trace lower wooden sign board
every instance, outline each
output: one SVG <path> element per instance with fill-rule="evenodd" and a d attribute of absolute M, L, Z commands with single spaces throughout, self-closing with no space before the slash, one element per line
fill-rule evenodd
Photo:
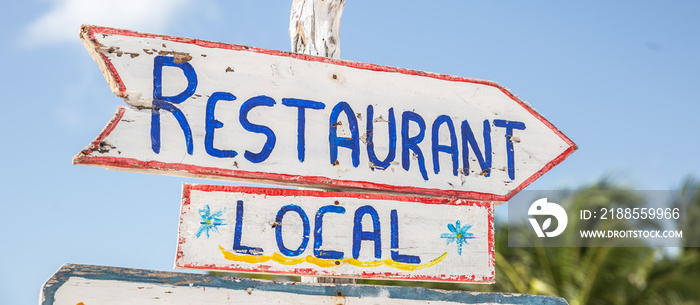
<path fill-rule="evenodd" d="M 320 191 L 184 184 L 176 263 L 177 268 L 357 278 L 483 283 L 493 283 L 495 279 L 493 206 L 491 202 L 451 199 Z"/>
<path fill-rule="evenodd" d="M 166 272 L 136 269 L 97 266 L 66 264 L 44 284 L 40 298 L 40 305 L 105 305 L 128 304 L 137 305 L 160 304 L 256 304 L 404 304 L 539 304 L 552 305 L 567 304 L 564 299 L 554 297 L 518 294 L 494 293 L 478 293 L 462 291 L 444 291 L 413 287 L 358 285 L 331 285 L 267 281 L 220 276 Z"/>

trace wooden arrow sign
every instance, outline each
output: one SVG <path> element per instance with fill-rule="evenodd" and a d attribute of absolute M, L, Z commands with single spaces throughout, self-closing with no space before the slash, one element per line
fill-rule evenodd
<path fill-rule="evenodd" d="M 196 269 L 341 277 L 484 283 L 493 283 L 495 279 L 493 204 L 489 202 L 383 195 L 280 189 L 185 184 L 183 188 L 183 201 L 180 221 L 176 267 Z"/>
<path fill-rule="evenodd" d="M 519 294 L 491 293 L 478 293 L 462 291 L 444 291 L 413 287 L 354 285 L 326 285 L 268 281 L 229 277 L 110 267 L 67 264 L 55 273 L 44 285 L 40 299 L 40 305 L 106 305 L 129 304 L 135 305 L 164 304 L 182 305 L 195 304 L 221 305 L 240 304 L 258 305 L 263 304 L 384 304 L 388 305 L 409 304 L 433 304 L 438 305 L 461 304 L 518 304 L 567 305 L 566 301 L 560 298 Z"/>
<path fill-rule="evenodd" d="M 109 28 L 85 26 L 80 33 L 84 44 L 102 70 L 114 93 L 132 107 L 120 109 L 102 133 L 74 159 L 74 163 L 132 171 L 332 188 L 347 188 L 504 202 L 571 154 L 577 148 L 572 142 L 532 108 L 500 85 L 487 81 L 212 42 L 195 39 L 148 34 Z"/>

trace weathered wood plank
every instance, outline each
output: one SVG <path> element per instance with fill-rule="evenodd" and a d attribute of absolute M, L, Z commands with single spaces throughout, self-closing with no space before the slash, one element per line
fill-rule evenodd
<path fill-rule="evenodd" d="M 572 153 L 577 147 L 550 123 L 525 103 L 496 83 L 459 77 L 218 43 L 186 38 L 155 35 L 101 27 L 84 27 L 82 33 L 83 41 L 102 69 L 113 91 L 133 107 L 122 108 L 100 136 L 74 159 L 75 164 L 95 165 L 131 171 L 159 172 L 166 174 L 332 188 L 352 188 L 358 190 L 497 201 L 505 201 Z"/>
<path fill-rule="evenodd" d="M 183 188 L 183 200 L 180 223 L 176 267 L 198 269 L 341 277 L 485 283 L 493 283 L 494 277 L 493 205 L 489 202 L 441 199 L 317 191 L 185 184 Z"/>
<path fill-rule="evenodd" d="M 340 47 L 339 32 L 341 17 L 345 4 L 345 0 L 294 0 L 292 6 L 290 17 L 290 25 L 289 29 L 292 45 L 292 52 L 297 53 L 333 58 L 340 58 Z"/>
<path fill-rule="evenodd" d="M 185 305 L 194 304 L 255 304 L 383 304 L 483 304 L 526 304 L 557 305 L 568 304 L 563 299 L 551 297 L 517 294 L 493 293 L 476 293 L 460 291 L 442 291 L 422 288 L 360 285 L 330 285 L 278 282 L 240 278 L 110 267 L 67 264 L 52 276 L 43 287 L 39 303 L 43 305 L 114 305 L 129 304 L 138 305 L 161 304 Z"/>

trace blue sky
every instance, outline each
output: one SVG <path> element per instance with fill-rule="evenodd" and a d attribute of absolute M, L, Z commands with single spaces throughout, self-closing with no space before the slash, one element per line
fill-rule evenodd
<path fill-rule="evenodd" d="M 578 145 L 580 150 L 526 189 L 539 190 L 580 186 L 607 175 L 640 189 L 676 189 L 687 175 L 700 176 L 698 119 L 700 98 L 693 92 L 700 82 L 700 3 L 692 1 L 347 1 L 340 29 L 342 59 L 496 81 L 529 103 Z M 292 1 L 132 0 L 126 1 L 44 0 L 15 2 L 1 11 L 2 94 L 0 161 L 0 225 L 3 235 L 0 257 L 0 304 L 29 304 L 37 302 L 42 283 L 65 262 L 166 270 L 171 270 L 175 254 L 181 182 L 214 183 L 218 182 L 121 172 L 71 165 L 71 158 L 93 140 L 123 101 L 111 93 L 102 75 L 78 38 L 79 25 L 83 23 L 289 51 L 288 20 Z"/>

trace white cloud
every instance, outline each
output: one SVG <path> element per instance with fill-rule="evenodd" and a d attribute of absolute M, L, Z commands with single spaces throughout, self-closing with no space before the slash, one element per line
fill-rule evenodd
<path fill-rule="evenodd" d="M 81 24 L 88 24 L 129 29 L 141 31 L 159 32 L 166 28 L 168 24 L 177 22 L 176 18 L 179 13 L 187 9 L 188 3 L 192 0 L 61 0 L 54 2 L 52 9 L 29 24 L 25 30 L 25 36 L 24 43 L 29 46 L 38 46 L 72 41 L 76 41 Z"/>

